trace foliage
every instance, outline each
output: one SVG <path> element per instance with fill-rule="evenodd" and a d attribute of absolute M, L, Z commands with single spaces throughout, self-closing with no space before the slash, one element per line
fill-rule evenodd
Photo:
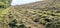
<path fill-rule="evenodd" d="M 4 16 L 8 13 L 10 7 L 6 9 L 5 9 L 0 12 L 0 20 L 3 20 Z"/>
<path fill-rule="evenodd" d="M 0 0 L 0 20 L 2 20 L 5 14 L 7 14 L 8 11 L 10 7 L 8 7 L 12 5 L 10 5 L 11 1 L 12 0 Z"/>
<path fill-rule="evenodd" d="M 11 4 L 10 6 L 11 0 L 0 0 L 0 28 L 4 27 L 4 22 L 3 24 L 4 18 L 4 17 L 8 12 L 10 8 Z"/>
<path fill-rule="evenodd" d="M 11 0 L 0 0 L 0 8 L 6 8 L 10 6 Z"/>

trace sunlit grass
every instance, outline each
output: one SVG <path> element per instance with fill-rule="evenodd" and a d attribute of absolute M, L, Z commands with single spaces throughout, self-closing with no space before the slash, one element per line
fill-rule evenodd
<path fill-rule="evenodd" d="M 0 14 L 0 20 L 3 20 L 4 15 L 7 14 L 10 7 L 8 8 L 7 8 L 1 11 Z"/>

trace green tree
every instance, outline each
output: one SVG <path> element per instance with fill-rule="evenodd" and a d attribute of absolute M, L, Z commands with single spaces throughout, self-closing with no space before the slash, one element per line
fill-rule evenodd
<path fill-rule="evenodd" d="M 5 8 L 9 7 L 12 0 L 0 0 L 0 8 Z"/>

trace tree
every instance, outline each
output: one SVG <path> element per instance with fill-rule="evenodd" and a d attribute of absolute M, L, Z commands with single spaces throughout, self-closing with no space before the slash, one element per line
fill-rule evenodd
<path fill-rule="evenodd" d="M 9 7 L 12 0 L 0 0 L 0 8 L 5 8 Z"/>

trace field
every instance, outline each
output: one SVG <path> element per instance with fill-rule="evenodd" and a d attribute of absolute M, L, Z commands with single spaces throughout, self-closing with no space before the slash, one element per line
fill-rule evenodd
<path fill-rule="evenodd" d="M 26 27 L 27 28 L 31 27 L 32 28 L 58 28 L 56 27 L 60 28 L 59 21 L 60 23 L 60 10 L 55 10 L 57 9 L 53 10 L 55 9 L 49 10 L 51 8 L 47 9 L 33 9 L 27 8 L 29 9 L 23 8 L 19 7 L 21 8 L 16 7 L 18 8 L 14 7 L 12 8 L 11 8 L 7 14 L 6 14 L 4 18 L 4 21 L 6 24 L 11 24 L 9 26 L 11 27 L 12 26 L 15 28 L 21 27 L 20 26 L 24 28 Z M 16 23 L 12 23 L 15 25 L 17 26 L 15 26 L 11 25 L 12 22 L 15 22 L 16 20 Z M 24 26 L 21 26 L 22 24 Z M 7 26 L 8 26 L 8 25 L 7 25 Z"/>
<path fill-rule="evenodd" d="M 37 2 L 28 4 L 20 5 L 12 6 L 8 8 L 1 11 L 0 12 L 0 28 L 60 28 L 60 5 L 59 1 L 48 1 L 50 2 L 46 1 L 42 2 L 41 0 L 41 2 L 39 1 Z"/>

